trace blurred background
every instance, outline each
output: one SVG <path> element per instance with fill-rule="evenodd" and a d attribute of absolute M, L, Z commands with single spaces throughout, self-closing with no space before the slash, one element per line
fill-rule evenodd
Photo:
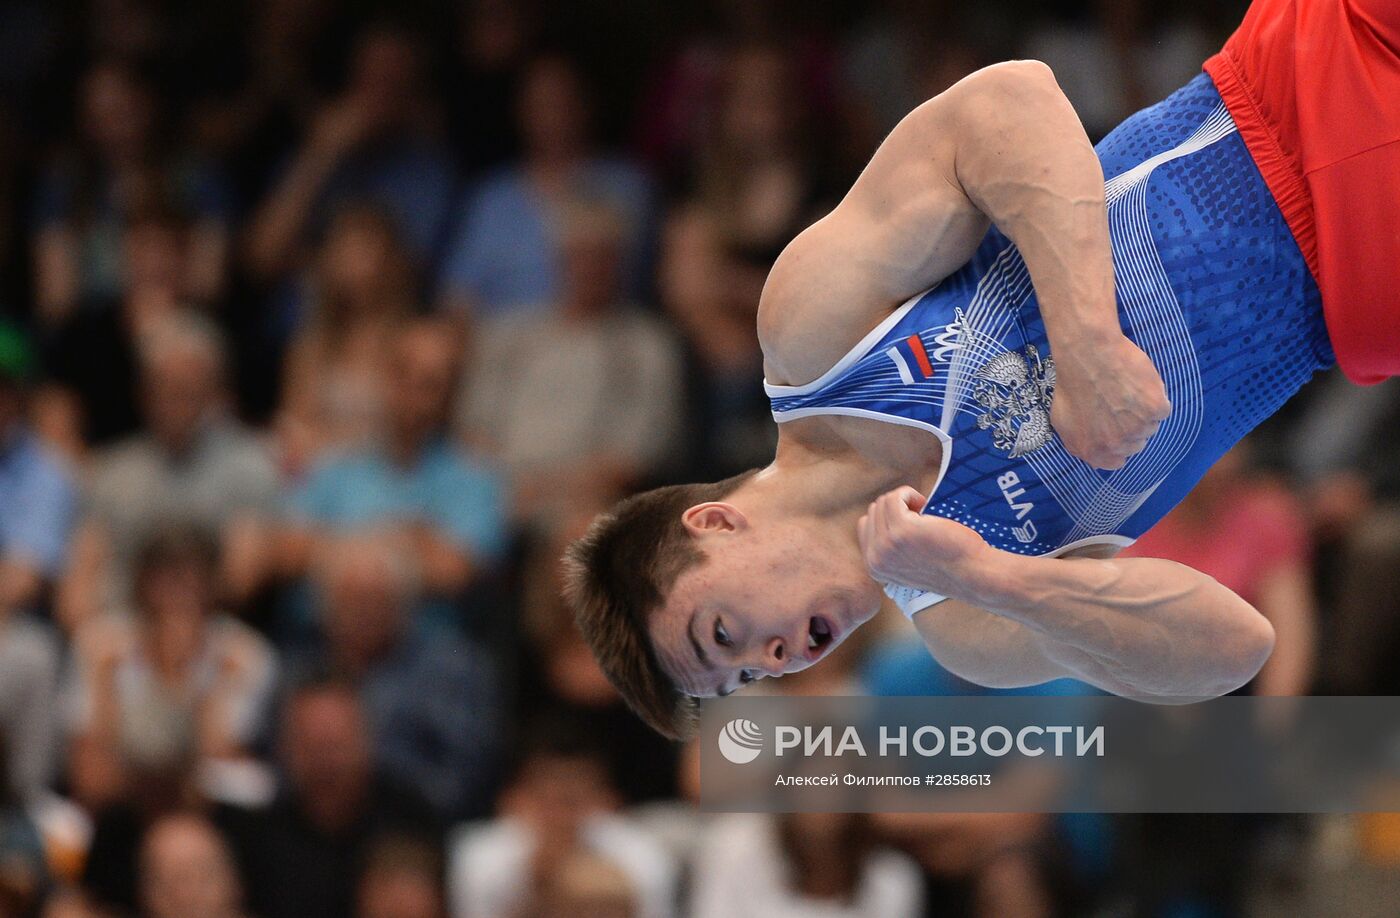
<path fill-rule="evenodd" d="M 558 596 L 558 552 L 598 508 L 637 487 L 725 476 L 769 461 L 776 434 L 764 400 L 753 316 L 767 269 L 786 241 L 836 200 L 899 116 L 975 68 L 1012 56 L 1048 61 L 1094 137 L 1191 78 L 1243 14 L 1240 0 L 882 0 L 584 0 L 410 0 L 393 4 L 326 0 L 7 0 L 0 20 L 0 918 L 553 918 L 557 917 L 1400 915 L 1400 824 L 1392 817 L 703 816 L 694 809 L 695 757 L 648 734 L 601 678 Z M 1399 390 L 1322 379 L 1220 467 L 1137 548 L 1205 568 L 1275 621 L 1279 650 L 1248 692 L 1390 694 L 1400 689 Z M 775 688 L 806 693 L 962 694 L 980 691 L 939 670 L 898 614 L 881 616 L 825 665 Z"/>

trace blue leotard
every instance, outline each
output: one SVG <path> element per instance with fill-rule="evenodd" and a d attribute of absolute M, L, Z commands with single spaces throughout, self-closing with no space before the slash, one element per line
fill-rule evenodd
<path fill-rule="evenodd" d="M 1054 360 L 1026 266 L 1009 239 L 992 227 L 966 266 L 898 308 L 822 377 L 804 386 L 765 385 L 778 423 L 815 414 L 852 414 L 923 429 L 942 440 L 942 469 L 924 512 L 965 523 L 998 549 L 1045 556 L 1096 543 L 1128 545 L 1176 505 L 1221 455 L 1283 404 L 1312 374 L 1333 364 L 1318 292 L 1301 253 L 1208 76 L 1202 74 L 1164 101 L 1130 117 L 1096 147 L 1104 173 L 1120 320 L 1125 333 L 1149 355 L 1162 375 L 1174 411 L 1145 449 L 1117 471 L 1098 471 L 1068 454 L 1049 425 L 1054 385 Z M 887 589 L 909 616 L 943 597 L 905 588 Z"/>

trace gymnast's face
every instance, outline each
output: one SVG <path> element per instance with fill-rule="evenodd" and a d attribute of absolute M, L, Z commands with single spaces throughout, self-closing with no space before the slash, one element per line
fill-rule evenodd
<path fill-rule="evenodd" d="M 752 517 L 729 503 L 714 502 L 692 506 L 682 519 L 705 557 L 680 575 L 662 607 L 653 614 L 650 627 L 653 644 L 663 668 L 683 692 L 698 697 L 722 696 L 758 679 L 801 671 L 820 659 L 878 611 L 882 592 L 867 572 L 853 539 L 816 522 Z"/>

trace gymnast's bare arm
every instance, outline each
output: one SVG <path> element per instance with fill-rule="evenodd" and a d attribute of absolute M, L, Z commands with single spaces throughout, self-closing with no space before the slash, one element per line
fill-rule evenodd
<path fill-rule="evenodd" d="M 1223 695 L 1257 675 L 1273 649 L 1274 633 L 1269 621 L 1238 596 L 1207 575 L 1171 561 L 1146 558 L 1031 558 L 991 548 L 973 531 L 950 520 L 919 514 L 925 499 L 912 488 L 902 488 L 878 498 L 858 524 L 858 535 L 872 574 L 884 582 L 900 583 L 954 597 L 915 614 L 914 623 L 933 656 L 950 671 L 980 685 L 1002 688 L 1027 686 L 1069 676 L 1121 696 L 1157 703 L 1184 703 Z"/>
<path fill-rule="evenodd" d="M 1034 283 L 1058 371 L 1052 421 L 1068 451 L 1101 468 L 1117 468 L 1141 448 L 1171 410 L 1160 377 L 1147 357 L 1123 335 L 1118 321 L 1101 168 L 1081 124 L 1047 67 L 1035 61 L 1003 63 L 974 73 L 908 114 L 884 141 L 842 203 L 789 244 L 772 270 L 759 309 L 759 335 L 765 351 L 765 373 L 770 381 L 802 384 L 821 374 L 897 304 L 931 286 L 967 262 L 992 221 L 1018 245 Z"/>

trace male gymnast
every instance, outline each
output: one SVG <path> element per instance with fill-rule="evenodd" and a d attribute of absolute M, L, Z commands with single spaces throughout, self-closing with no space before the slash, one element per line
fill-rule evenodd
<path fill-rule="evenodd" d="M 675 485 L 631 497 L 601 516 L 567 554 L 567 588 L 581 627 L 608 676 L 643 719 L 671 737 L 690 731 L 697 700 L 810 666 L 878 611 L 884 590 L 911 619 L 937 661 L 984 687 L 1020 687 L 1069 676 L 1125 697 L 1170 704 L 1225 694 L 1253 678 L 1273 649 L 1273 628 L 1256 610 L 1208 576 L 1169 560 L 1113 557 L 1178 502 L 1216 460 L 1315 374 L 1335 362 L 1356 382 L 1374 382 L 1400 371 L 1400 0 L 1256 0 L 1237 32 L 1194 80 L 1162 102 L 1129 118 L 1094 148 L 1046 66 L 1016 61 L 977 71 L 901 120 L 836 209 L 792 240 L 772 268 L 757 312 L 767 389 L 781 434 L 770 466 L 717 484 Z"/>

